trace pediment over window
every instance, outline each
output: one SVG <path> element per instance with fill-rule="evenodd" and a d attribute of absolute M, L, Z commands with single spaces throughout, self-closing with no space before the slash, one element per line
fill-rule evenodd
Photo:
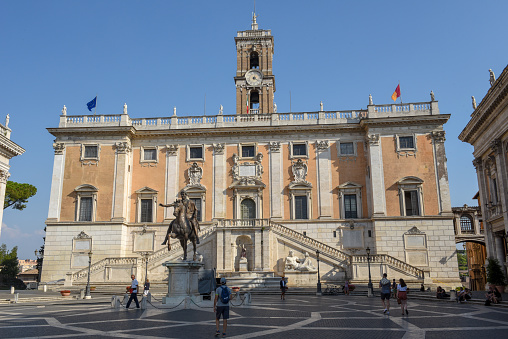
<path fill-rule="evenodd" d="M 399 180 L 398 183 L 400 185 L 418 185 L 423 183 L 424 181 L 421 179 L 417 177 L 412 176 L 408 176 Z"/>
<path fill-rule="evenodd" d="M 264 189 L 266 186 L 263 182 L 255 178 L 249 177 L 244 177 L 234 181 L 229 187 L 231 189 L 239 188 L 244 189 Z"/>
<path fill-rule="evenodd" d="M 200 184 L 195 184 L 191 185 L 188 185 L 181 190 L 184 191 L 188 193 L 189 194 L 196 193 L 203 194 L 201 193 L 206 193 L 206 187 Z"/>
<path fill-rule="evenodd" d="M 362 188 L 362 185 L 349 181 L 342 184 L 337 187 L 339 190 L 344 189 L 357 189 Z"/>
<path fill-rule="evenodd" d="M 74 191 L 79 192 L 97 192 L 98 190 L 99 189 L 94 186 L 89 184 L 84 184 L 75 188 Z"/>
<path fill-rule="evenodd" d="M 156 194 L 159 192 L 149 187 L 146 186 L 142 188 L 135 191 L 135 193 L 140 194 Z"/>
<path fill-rule="evenodd" d="M 297 189 L 306 190 L 310 189 L 313 187 L 311 183 L 306 181 L 301 181 L 303 182 L 291 182 L 288 186 L 289 190 L 299 190 Z"/>

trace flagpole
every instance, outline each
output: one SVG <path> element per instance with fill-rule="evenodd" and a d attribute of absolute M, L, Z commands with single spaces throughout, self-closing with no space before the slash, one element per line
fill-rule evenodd
<path fill-rule="evenodd" d="M 96 92 L 96 97 L 95 108 L 94 115 L 96 115 L 97 102 L 97 98 L 98 96 Z"/>
<path fill-rule="evenodd" d="M 399 98 L 400 96 L 400 100 L 401 106 L 403 104 L 402 99 L 400 87 L 400 81 L 399 79 L 399 83 L 398 83 L 400 95 Z"/>

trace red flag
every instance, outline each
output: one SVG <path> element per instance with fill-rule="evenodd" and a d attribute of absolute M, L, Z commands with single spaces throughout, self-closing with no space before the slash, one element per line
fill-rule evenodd
<path fill-rule="evenodd" d="M 395 90 L 391 97 L 393 101 L 396 101 L 400 96 L 401 95 L 400 90 L 400 83 Z"/>

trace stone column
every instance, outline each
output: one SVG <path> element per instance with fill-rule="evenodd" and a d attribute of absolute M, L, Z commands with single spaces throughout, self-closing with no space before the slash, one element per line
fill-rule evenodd
<path fill-rule="evenodd" d="M 174 144 L 172 145 L 166 145 L 166 175 L 165 200 L 164 204 L 169 204 L 174 202 L 178 198 L 178 194 L 179 186 L 178 188 L 179 168 L 179 145 Z M 166 222 L 174 218 L 172 212 L 172 208 L 164 208 L 164 221 Z"/>
<path fill-rule="evenodd" d="M 500 139 L 495 139 L 491 144 L 491 148 L 495 155 L 495 159 L 496 163 L 498 184 L 500 194 L 499 195 L 499 200 L 502 206 L 502 214 L 505 221 L 505 228 L 505 232 L 508 233 L 508 224 L 506 221 L 508 221 L 508 194 L 506 194 L 508 187 L 508 171 L 505 158 L 506 150 L 505 146 Z"/>
<path fill-rule="evenodd" d="M 225 265 L 224 266 L 226 271 L 233 271 L 233 264 L 231 236 L 231 231 L 226 229 L 224 233 L 224 251 L 225 255 L 224 258 Z"/>
<path fill-rule="evenodd" d="M 213 173 L 213 190 L 212 211 L 213 219 L 224 219 L 226 216 L 226 198 L 225 191 L 227 187 L 226 182 L 227 173 L 226 162 L 225 147 L 225 143 L 219 143 L 217 144 L 213 144 L 214 151 L 213 162 L 214 166 Z"/>
<path fill-rule="evenodd" d="M 444 143 L 445 141 L 445 131 L 436 131 L 431 133 L 432 137 L 434 149 L 434 160 L 436 176 L 436 184 L 438 192 L 439 214 L 451 214 L 452 212 L 448 178 L 447 169 L 445 149 Z"/>
<path fill-rule="evenodd" d="M 50 195 L 49 209 L 48 214 L 48 221 L 59 221 L 60 214 L 61 210 L 62 194 L 62 189 L 64 176 L 65 158 L 65 143 L 53 143 L 54 153 L 54 160 L 52 180 Z"/>
<path fill-rule="evenodd" d="M 270 171 L 269 176 L 270 174 L 270 217 L 276 219 L 282 219 L 284 215 L 284 207 L 283 200 L 284 196 L 283 191 L 283 176 L 282 161 L 281 142 L 270 142 L 269 146 L 270 148 L 270 156 L 269 160 Z"/>
<path fill-rule="evenodd" d="M 254 240 L 254 249 L 255 247 L 254 254 L 254 271 L 258 271 L 262 270 L 262 246 L 261 242 L 262 238 L 260 229 L 256 230 L 255 229 Z"/>
<path fill-rule="evenodd" d="M 222 271 L 225 270 L 224 258 L 225 258 L 224 237 L 224 230 L 220 229 L 219 228 L 216 232 L 216 255 L 217 261 L 216 266 L 218 271 Z"/>
<path fill-rule="evenodd" d="M 271 271 L 270 266 L 270 231 L 267 229 L 261 231 L 262 247 L 262 270 L 265 271 Z"/>
<path fill-rule="evenodd" d="M 127 221 L 127 199 L 128 191 L 127 193 L 129 174 L 128 170 L 129 160 L 129 155 L 131 151 L 131 145 L 127 142 L 119 142 L 115 144 L 116 154 L 115 175 L 113 197 L 113 206 L 112 221 L 122 222 Z"/>
<path fill-rule="evenodd" d="M 319 219 L 328 219 L 332 217 L 332 192 L 331 169 L 331 155 L 328 140 L 323 141 L 316 141 L 316 147 L 317 167 L 318 197 Z"/>
<path fill-rule="evenodd" d="M 0 172 L 0 198 L 2 202 L 5 200 L 5 196 L 6 184 L 10 175 L 10 174 L 7 170 L 1 169 Z M 0 212 L 0 235 L 1 237 L 1 232 L 3 216 L 3 207 Z"/>
<path fill-rule="evenodd" d="M 472 162 L 477 172 L 478 183 L 481 206 L 482 215 L 484 226 L 485 242 L 487 257 L 494 256 L 495 252 L 494 241 L 493 237 L 492 230 L 490 223 L 486 221 L 490 217 L 489 210 L 487 206 L 487 202 L 489 201 L 487 187 L 487 179 L 484 172 L 483 162 L 481 158 L 477 158 Z"/>
<path fill-rule="evenodd" d="M 369 153 L 370 183 L 372 195 L 371 197 L 372 201 L 372 206 L 373 216 L 382 216 L 386 215 L 386 200 L 384 179 L 383 158 L 382 159 L 381 139 L 379 134 L 369 134 L 367 138 Z"/>

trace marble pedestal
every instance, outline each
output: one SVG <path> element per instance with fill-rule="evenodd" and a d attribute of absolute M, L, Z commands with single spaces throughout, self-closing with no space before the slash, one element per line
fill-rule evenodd
<path fill-rule="evenodd" d="M 291 288 L 291 286 L 306 287 L 316 287 L 317 281 L 317 271 L 307 271 L 285 270 L 284 275 L 288 280 L 288 287 Z"/>
<path fill-rule="evenodd" d="M 239 263 L 239 271 L 242 272 L 247 272 L 248 270 L 248 262 L 246 258 L 240 258 Z"/>
<path fill-rule="evenodd" d="M 181 261 L 169 262 L 169 261 L 162 264 L 169 269 L 168 276 L 168 293 L 162 300 L 162 304 L 169 304 L 173 305 L 178 304 L 185 300 L 184 304 L 184 308 L 189 308 L 191 301 L 196 303 L 204 301 L 199 293 L 198 284 L 198 270 L 205 265 L 199 262 L 189 261 Z"/>

